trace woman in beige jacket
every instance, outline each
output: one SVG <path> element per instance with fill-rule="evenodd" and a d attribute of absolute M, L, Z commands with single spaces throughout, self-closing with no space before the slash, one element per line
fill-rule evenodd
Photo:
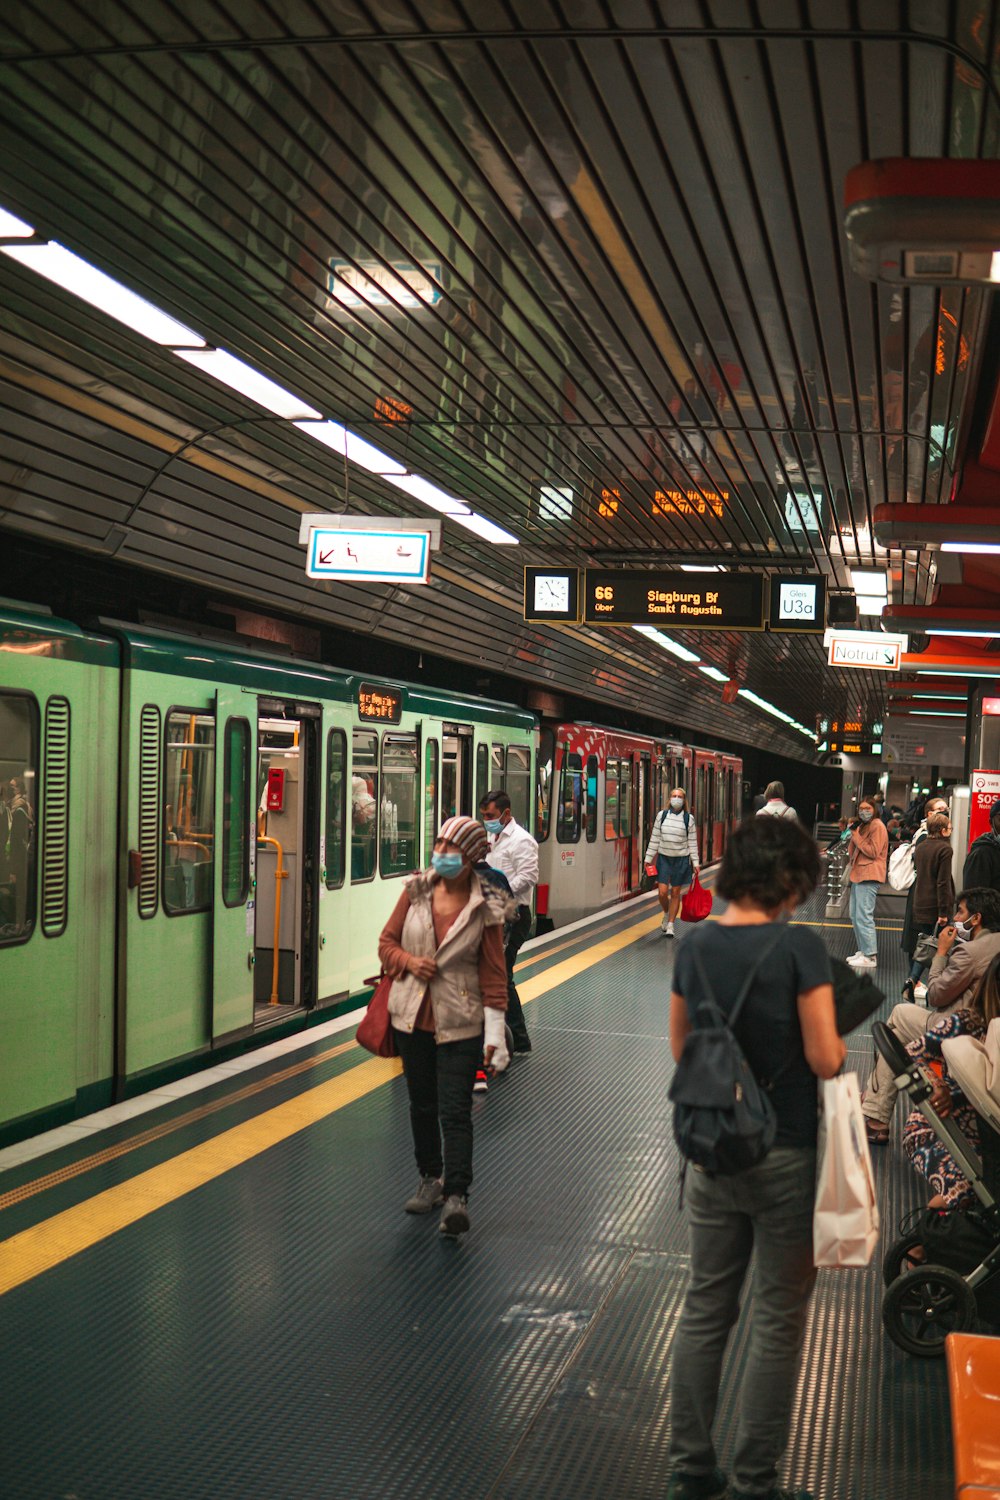
<path fill-rule="evenodd" d="M 408 1213 L 424 1214 L 443 1204 L 440 1231 L 454 1237 L 469 1230 L 467 1199 L 472 1179 L 472 1096 L 475 1077 L 484 1055 L 487 1066 L 506 1063 L 505 1021 L 507 981 L 503 944 L 504 923 L 511 902 L 472 868 L 485 856 L 488 838 L 480 822 L 459 815 L 445 821 L 435 842 L 431 868 L 410 878 L 380 937 L 378 952 L 384 971 L 395 977 L 389 996 L 389 1013 L 408 1088 L 411 1124 L 420 1182 L 404 1206 Z"/>

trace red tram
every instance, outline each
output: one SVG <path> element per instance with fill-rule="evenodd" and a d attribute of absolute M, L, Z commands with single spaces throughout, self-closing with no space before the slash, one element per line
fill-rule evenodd
<path fill-rule="evenodd" d="M 731 755 L 586 723 L 542 724 L 537 757 L 536 835 L 540 848 L 539 909 L 546 907 L 556 925 L 567 923 L 637 894 L 642 887 L 643 857 L 656 813 L 666 805 L 672 786 L 685 787 L 696 823 L 703 864 L 720 859 L 729 830 L 739 822 L 742 803 L 742 759 Z"/>

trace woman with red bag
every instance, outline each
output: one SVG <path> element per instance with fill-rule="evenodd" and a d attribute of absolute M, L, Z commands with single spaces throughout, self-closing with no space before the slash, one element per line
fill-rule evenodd
<path fill-rule="evenodd" d="M 674 937 L 674 926 L 686 888 L 700 867 L 697 831 L 684 788 L 676 787 L 670 792 L 669 807 L 658 812 L 644 858 L 645 866 L 655 865 L 659 899 L 663 915 L 661 930 L 667 937 Z"/>
<path fill-rule="evenodd" d="M 396 1049 L 402 1061 L 409 1096 L 411 1125 L 420 1182 L 404 1206 L 406 1213 L 426 1214 L 443 1204 L 440 1231 L 453 1237 L 469 1231 L 467 1198 L 472 1179 L 472 1099 L 475 1076 L 485 1057 L 486 1066 L 506 1066 L 505 1014 L 507 1003 L 507 978 L 503 944 L 504 923 L 513 904 L 496 887 L 480 877 L 473 868 L 487 853 L 487 836 L 480 822 L 458 815 L 445 821 L 435 842 L 431 868 L 409 878 L 379 940 L 378 952 L 384 972 L 394 977 L 387 1001 Z"/>

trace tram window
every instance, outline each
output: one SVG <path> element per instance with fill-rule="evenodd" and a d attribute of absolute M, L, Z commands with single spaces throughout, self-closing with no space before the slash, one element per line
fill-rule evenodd
<path fill-rule="evenodd" d="M 427 740 L 425 748 L 424 807 L 424 864 L 429 865 L 434 842 L 438 831 L 437 805 L 439 766 L 439 748 L 437 740 Z"/>
<path fill-rule="evenodd" d="M 374 879 L 376 862 L 376 840 L 378 805 L 378 733 L 354 729 L 352 743 L 351 813 L 351 853 L 352 883 Z"/>
<path fill-rule="evenodd" d="M 227 908 L 241 905 L 246 899 L 249 889 L 249 821 L 248 816 L 250 797 L 250 731 L 248 721 L 242 718 L 229 718 L 225 727 L 222 826 L 222 899 Z"/>
<path fill-rule="evenodd" d="M 0 693 L 0 889 L 0 945 L 10 945 L 26 941 L 31 936 L 36 920 L 37 853 L 38 842 L 36 822 L 39 732 L 39 712 L 34 699 L 22 694 Z"/>
<path fill-rule="evenodd" d="M 609 759 L 606 764 L 605 783 L 605 840 L 614 840 L 618 834 L 619 792 L 619 761 Z"/>
<path fill-rule="evenodd" d="M 549 837 L 550 829 L 554 752 L 554 736 L 551 730 L 543 729 L 539 738 L 539 747 L 536 760 L 536 805 L 535 836 L 538 843 L 544 842 Z"/>
<path fill-rule="evenodd" d="M 557 827 L 557 840 L 561 843 L 577 843 L 580 837 L 581 825 L 582 759 L 579 754 L 566 752 L 564 756 L 561 780 Z"/>
<path fill-rule="evenodd" d="M 586 801 L 585 805 L 586 833 L 587 842 L 594 842 L 597 837 L 598 797 L 598 760 L 595 754 L 587 758 L 586 769 Z"/>
<path fill-rule="evenodd" d="M 488 790 L 507 790 L 505 782 L 506 777 L 505 766 L 505 745 L 494 742 L 491 747 L 490 784 Z"/>
<path fill-rule="evenodd" d="M 624 758 L 620 763 L 619 810 L 619 831 L 621 837 L 630 837 L 632 833 L 632 761 Z"/>
<path fill-rule="evenodd" d="M 506 760 L 505 789 L 510 798 L 512 815 L 523 828 L 529 828 L 530 802 L 530 746 L 511 745 L 506 748 Z"/>
<path fill-rule="evenodd" d="M 166 715 L 164 774 L 164 910 L 173 915 L 206 910 L 211 905 L 213 884 L 215 741 L 214 716 L 194 710 L 173 708 Z"/>
<path fill-rule="evenodd" d="M 490 752 L 487 744 L 481 743 L 476 747 L 475 792 L 475 805 L 477 813 L 479 808 L 483 803 L 490 788 L 489 781 Z"/>
<path fill-rule="evenodd" d="M 328 735 L 327 748 L 327 776 L 325 830 L 325 880 L 328 890 L 343 886 L 345 872 L 346 772 L 346 734 L 341 730 L 331 730 Z"/>
<path fill-rule="evenodd" d="M 383 878 L 412 873 L 418 866 L 419 812 L 418 782 L 419 768 L 419 750 L 417 737 L 413 735 L 387 735 L 383 737 L 382 752 L 381 801 L 379 812 L 380 844 L 380 871 Z"/>

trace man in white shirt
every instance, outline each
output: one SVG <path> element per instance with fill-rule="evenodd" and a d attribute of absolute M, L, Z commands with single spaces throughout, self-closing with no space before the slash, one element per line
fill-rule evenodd
<path fill-rule="evenodd" d="M 479 809 L 491 841 L 486 861 L 505 875 L 518 911 L 507 932 L 505 951 L 508 981 L 508 1001 L 507 1020 L 513 1036 L 513 1051 L 528 1052 L 532 1046 L 525 1024 L 522 1007 L 513 979 L 513 969 L 519 950 L 529 934 L 532 918 L 531 906 L 532 892 L 538 881 L 538 847 L 534 837 L 513 818 L 509 796 L 501 790 L 488 792 Z"/>

